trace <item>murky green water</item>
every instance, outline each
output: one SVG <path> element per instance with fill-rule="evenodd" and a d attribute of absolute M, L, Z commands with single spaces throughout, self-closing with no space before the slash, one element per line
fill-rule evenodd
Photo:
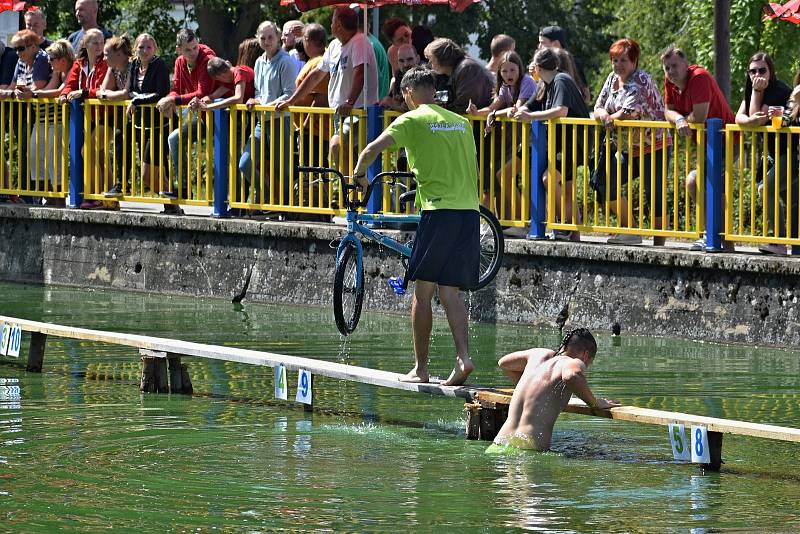
<path fill-rule="evenodd" d="M 50 338 L 42 375 L 25 373 L 21 361 L 0 357 L 0 378 L 20 388 L 0 391 L 0 531 L 255 531 L 330 529 L 338 531 L 489 531 L 521 528 L 544 531 L 674 531 L 728 529 L 797 531 L 800 527 L 800 445 L 726 435 L 723 473 L 704 473 L 696 466 L 673 463 L 666 428 L 564 414 L 558 421 L 551 454 L 484 455 L 485 443 L 464 440 L 462 402 L 318 378 L 314 382 L 316 413 L 305 413 L 294 404 L 273 400 L 272 369 L 188 359 L 195 396 L 139 394 L 139 359 L 135 350 Z M 79 326 L 262 349 L 403 372 L 412 364 L 407 318 L 369 313 L 346 345 L 341 344 L 329 309 L 246 304 L 238 311 L 226 302 L 172 297 L 0 284 L 1 314 Z M 623 338 L 618 346 L 600 335 L 600 353 L 589 374 L 596 392 L 642 406 L 800 427 L 800 362 L 799 353 L 648 338 Z M 472 340 L 479 368 L 474 381 L 492 385 L 506 384 L 495 366 L 496 357 L 520 347 L 557 345 L 557 333 L 521 327 L 472 325 Z M 436 323 L 433 365 L 438 374 L 446 374 L 452 347 L 445 322 Z"/>

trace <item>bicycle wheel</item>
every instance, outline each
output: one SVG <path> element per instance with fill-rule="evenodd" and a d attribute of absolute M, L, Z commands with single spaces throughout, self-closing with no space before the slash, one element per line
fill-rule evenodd
<path fill-rule="evenodd" d="M 359 270 L 357 259 L 358 252 L 354 244 L 348 243 L 342 253 L 336 266 L 334 282 L 333 308 L 337 328 L 341 334 L 347 336 L 355 330 L 360 317 L 364 293 L 364 278 L 363 267 Z"/>
<path fill-rule="evenodd" d="M 490 283 L 496 276 L 501 266 L 504 253 L 504 237 L 502 233 L 502 229 L 496 217 L 485 206 L 480 206 L 480 268 L 478 284 L 476 290 L 481 289 Z"/>

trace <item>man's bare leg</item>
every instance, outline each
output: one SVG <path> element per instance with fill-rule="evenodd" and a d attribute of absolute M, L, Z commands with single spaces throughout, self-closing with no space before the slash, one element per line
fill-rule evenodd
<path fill-rule="evenodd" d="M 474 369 L 474 365 L 469 356 L 468 337 L 468 316 L 466 308 L 460 297 L 458 288 L 449 286 L 439 286 L 439 298 L 444 307 L 456 348 L 456 365 L 447 380 L 441 384 L 450 386 L 463 384 Z"/>
<path fill-rule="evenodd" d="M 415 284 L 411 313 L 412 326 L 415 357 L 415 367 L 408 373 L 399 379 L 406 382 L 424 383 L 429 381 L 429 373 L 428 369 L 430 336 L 432 328 L 432 310 L 431 303 L 436 287 L 435 283 L 417 280 Z"/>

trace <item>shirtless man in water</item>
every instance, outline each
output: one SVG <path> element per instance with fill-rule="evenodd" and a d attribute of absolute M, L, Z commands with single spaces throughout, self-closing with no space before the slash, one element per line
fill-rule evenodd
<path fill-rule="evenodd" d="M 572 395 L 576 395 L 592 408 L 605 409 L 621 405 L 617 402 L 595 397 L 589 387 L 585 377 L 586 370 L 594 359 L 597 349 L 596 342 L 589 330 L 581 328 L 572 331 L 566 335 L 561 345 L 556 351 L 542 348 L 534 348 L 509 354 L 501 358 L 498 364 L 516 384 L 509 407 L 508 418 L 495 439 L 495 444 L 545 451 L 550 448 L 553 427 L 560 413 L 567 405 Z"/>

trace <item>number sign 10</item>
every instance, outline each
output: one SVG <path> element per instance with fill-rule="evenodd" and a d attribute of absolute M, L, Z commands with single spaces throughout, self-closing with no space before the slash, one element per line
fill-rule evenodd
<path fill-rule="evenodd" d="M 22 331 L 20 327 L 15 324 L 10 329 L 10 334 L 8 343 L 7 354 L 9 356 L 17 358 L 19 357 L 21 344 Z"/>
<path fill-rule="evenodd" d="M 310 372 L 300 368 L 298 376 L 298 384 L 295 402 L 311 405 L 312 403 L 312 376 Z"/>

